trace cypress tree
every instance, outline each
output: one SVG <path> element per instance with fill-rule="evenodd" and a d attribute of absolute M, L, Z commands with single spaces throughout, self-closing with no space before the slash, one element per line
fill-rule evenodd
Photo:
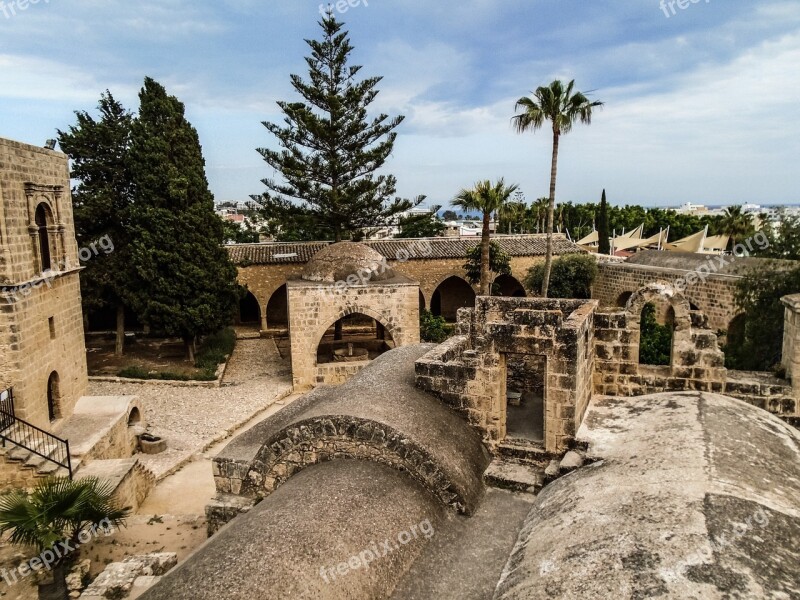
<path fill-rule="evenodd" d="M 283 181 L 265 179 L 266 193 L 252 198 L 262 204 L 266 216 L 296 237 L 298 233 L 337 241 L 359 237 L 364 228 L 385 226 L 396 220 L 397 215 L 422 202 L 423 195 L 412 201 L 396 198 L 396 179 L 393 175 L 376 174 L 391 153 L 396 136 L 395 129 L 405 117 L 381 114 L 369 121 L 366 110 L 377 96 L 380 77 L 356 80 L 361 67 L 347 65 L 353 46 L 331 9 L 319 22 L 324 34 L 321 41 L 306 40 L 312 52 L 306 59 L 309 69 L 309 78 L 307 82 L 298 75 L 291 75 L 291 84 L 302 98 L 300 102 L 277 102 L 284 115 L 283 125 L 264 121 L 264 125 L 277 139 L 282 150 L 258 149 L 267 163 L 282 175 Z"/>
<path fill-rule="evenodd" d="M 115 307 L 117 316 L 116 355 L 122 355 L 124 348 L 125 314 L 124 290 L 130 277 L 128 222 L 131 200 L 131 181 L 128 158 L 133 117 L 107 90 L 98 102 L 99 120 L 95 119 L 85 111 L 76 112 L 77 122 L 65 131 L 58 130 L 59 145 L 72 161 L 72 176 L 78 183 L 72 190 L 73 212 L 77 240 L 80 248 L 91 249 L 93 244 L 97 251 L 89 251 L 88 256 L 82 256 L 84 270 L 80 273 L 84 313 L 108 307 Z"/>
<path fill-rule="evenodd" d="M 602 193 L 601 201 L 598 213 L 597 224 L 599 239 L 599 254 L 610 254 L 609 226 L 608 211 L 608 207 L 605 188 Z"/>
<path fill-rule="evenodd" d="M 131 223 L 131 259 L 135 269 L 135 276 L 128 286 L 130 301 L 143 323 L 162 333 L 181 337 L 185 342 L 188 358 L 193 361 L 196 338 L 215 331 L 231 322 L 238 296 L 235 270 L 223 245 L 224 233 L 222 220 L 214 213 L 213 199 L 205 174 L 205 164 L 197 132 L 185 118 L 183 104 L 152 79 L 146 78 L 140 96 L 140 112 L 133 125 L 130 156 L 134 200 Z"/>

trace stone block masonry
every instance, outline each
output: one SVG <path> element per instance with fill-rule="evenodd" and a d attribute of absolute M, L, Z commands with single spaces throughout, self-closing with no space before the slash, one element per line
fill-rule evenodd
<path fill-rule="evenodd" d="M 46 429 L 51 429 L 51 416 L 58 420 L 69 416 L 78 398 L 86 393 L 87 379 L 79 274 L 79 262 L 69 190 L 68 160 L 65 154 L 0 138 L 0 366 L 0 389 L 13 388 L 18 416 Z M 48 407 L 48 395 L 53 406 Z"/>

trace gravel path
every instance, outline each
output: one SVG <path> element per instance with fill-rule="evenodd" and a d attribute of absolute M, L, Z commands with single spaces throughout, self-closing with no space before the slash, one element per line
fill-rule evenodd
<path fill-rule="evenodd" d="M 238 341 L 220 388 L 176 387 L 154 384 L 90 382 L 89 395 L 99 396 L 116 395 L 136 395 L 141 401 L 150 432 L 168 440 L 168 450 L 158 455 L 138 455 L 142 463 L 160 479 L 174 471 L 214 442 L 229 436 L 235 430 L 254 416 L 290 393 L 292 388 L 290 362 L 280 357 L 273 339 L 248 339 Z"/>

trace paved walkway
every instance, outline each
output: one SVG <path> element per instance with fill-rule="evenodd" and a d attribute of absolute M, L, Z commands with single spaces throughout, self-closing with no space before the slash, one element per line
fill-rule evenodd
<path fill-rule="evenodd" d="M 292 392 L 290 361 L 281 358 L 272 339 L 247 339 L 238 341 L 220 388 L 176 387 L 154 384 L 90 382 L 89 395 L 137 395 L 141 401 L 150 432 L 168 440 L 168 451 L 157 455 L 138 455 L 142 463 L 161 479 L 201 454 L 211 445 L 230 436 L 237 429 L 273 404 Z"/>

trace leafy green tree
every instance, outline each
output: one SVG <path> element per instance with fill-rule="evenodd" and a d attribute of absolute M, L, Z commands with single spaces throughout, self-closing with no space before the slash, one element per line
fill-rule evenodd
<path fill-rule="evenodd" d="M 657 322 L 655 305 L 651 303 L 646 303 L 642 311 L 640 326 L 640 340 L 639 363 L 649 365 L 666 366 L 671 364 L 671 354 L 673 334 L 673 327 L 669 324 L 662 325 Z"/>
<path fill-rule="evenodd" d="M 309 82 L 296 75 L 291 75 L 291 84 L 304 101 L 277 103 L 284 115 L 284 125 L 265 122 L 265 127 L 277 138 L 282 150 L 258 149 L 267 164 L 282 175 L 283 181 L 264 179 L 268 192 L 252 198 L 261 204 L 266 215 L 293 230 L 319 232 L 314 238 L 339 240 L 352 238 L 362 229 L 390 225 L 399 214 L 421 203 L 424 197 L 411 201 L 393 197 L 396 191 L 396 179 L 393 175 L 377 174 L 391 153 L 396 137 L 395 129 L 403 120 L 402 115 L 391 119 L 384 113 L 369 121 L 366 111 L 376 98 L 381 77 L 355 80 L 361 66 L 348 66 L 348 59 L 353 49 L 347 33 L 342 31 L 342 25 L 330 10 L 320 23 L 324 34 L 321 41 L 307 40 L 312 55 L 306 59 L 309 69 Z"/>
<path fill-rule="evenodd" d="M 591 299 L 591 289 L 598 273 L 597 263 L 593 255 L 585 254 L 568 254 L 559 257 L 552 263 L 552 277 L 550 293 L 550 297 L 554 298 L 579 299 Z M 539 295 L 544 285 L 545 264 L 537 264 L 530 268 L 523 282 L 524 287 Z"/>
<path fill-rule="evenodd" d="M 481 261 L 480 283 L 481 295 L 487 296 L 491 295 L 490 260 L 490 227 L 492 214 L 502 210 L 519 186 L 515 184 L 507 186 L 503 178 L 494 184 L 488 180 L 478 182 L 473 189 L 462 189 L 452 202 L 453 206 L 466 210 L 479 210 L 482 214 Z"/>
<path fill-rule="evenodd" d="M 763 227 L 762 231 L 767 241 L 754 249 L 754 254 L 763 257 L 794 260 L 800 260 L 800 217 L 787 215 L 785 212 L 781 214 L 777 229 L 768 224 Z"/>
<path fill-rule="evenodd" d="M 451 210 L 447 210 L 442 213 L 442 219 L 445 221 L 454 221 L 458 219 L 458 216 L 456 212 Z"/>
<path fill-rule="evenodd" d="M 92 536 L 97 529 L 108 531 L 123 526 L 131 509 L 118 507 L 112 498 L 114 488 L 108 483 L 101 483 L 95 478 L 86 478 L 74 481 L 67 478 L 50 478 L 38 482 L 32 491 L 13 490 L 0 496 L 0 534 L 10 533 L 9 539 L 12 544 L 35 547 L 42 555 L 53 555 L 52 572 L 54 583 L 39 585 L 39 597 L 66 600 L 68 596 L 66 577 L 67 565 L 77 558 L 77 552 L 66 554 L 64 548 L 77 548 L 84 540 L 85 535 Z"/>
<path fill-rule="evenodd" d="M 800 267 L 795 264 L 777 261 L 767 261 L 757 269 L 749 270 L 737 285 L 735 297 L 737 305 L 745 314 L 744 336 L 739 345 L 729 343 L 725 350 L 728 365 L 734 369 L 764 371 L 772 368 L 781 361 L 785 308 L 781 302 L 781 297 L 797 293 L 800 288 Z"/>
<path fill-rule="evenodd" d="M 128 286 L 126 297 L 140 319 L 154 330 L 183 338 L 187 351 L 187 358 L 193 361 L 197 337 L 217 331 L 231 322 L 239 296 L 236 280 L 236 270 L 222 245 L 224 236 L 222 221 L 214 212 L 213 197 L 209 190 L 204 168 L 205 164 L 197 132 L 185 118 L 183 104 L 151 78 L 146 78 L 140 97 L 140 112 L 133 125 L 130 158 L 135 202 L 131 214 L 131 259 L 135 273 Z"/>
<path fill-rule="evenodd" d="M 258 230 L 248 222 L 244 222 L 246 226 L 242 227 L 237 223 L 223 219 L 222 222 L 224 233 L 224 242 L 229 243 L 241 244 L 258 243 L 260 240 L 260 235 Z"/>
<path fill-rule="evenodd" d="M 514 233 L 523 233 L 526 227 L 527 215 L 527 211 L 528 207 L 525 203 L 514 200 L 506 204 L 499 213 L 499 218 L 498 231 L 506 233 L 510 235 Z"/>
<path fill-rule="evenodd" d="M 420 338 L 423 342 L 436 343 L 441 343 L 451 337 L 455 328 L 446 322 L 445 318 L 440 316 L 434 316 L 429 310 L 422 310 L 420 314 Z"/>
<path fill-rule="evenodd" d="M 749 214 L 743 213 L 743 206 L 732 206 L 725 209 L 720 226 L 723 233 L 731 236 L 731 243 L 733 247 L 739 242 L 754 234 L 755 230 L 752 219 Z"/>
<path fill-rule="evenodd" d="M 599 253 L 607 255 L 611 253 L 608 214 L 608 206 L 605 188 L 602 193 L 601 201 L 598 212 L 597 221 L 597 227 L 599 239 Z"/>
<path fill-rule="evenodd" d="M 77 123 L 64 131 L 58 130 L 58 138 L 61 149 L 72 159 L 71 176 L 77 183 L 72 191 L 73 209 L 76 237 L 80 248 L 87 248 L 102 239 L 112 251 L 98 253 L 83 264 L 80 276 L 83 306 L 85 313 L 111 306 L 116 308 L 117 320 L 115 354 L 122 355 L 124 350 L 125 314 L 124 290 L 127 286 L 130 273 L 128 221 L 132 198 L 131 191 L 131 178 L 128 161 L 133 116 L 107 90 L 100 98 L 98 106 L 99 118 L 95 118 L 85 111 L 76 112 Z"/>
<path fill-rule="evenodd" d="M 541 86 L 533 93 L 533 97 L 523 97 L 518 100 L 515 109 L 523 111 L 513 118 L 517 131 L 521 133 L 540 130 L 546 121 L 551 122 L 553 135 L 550 187 L 547 220 L 547 246 L 544 277 L 542 285 L 542 297 L 548 297 L 553 257 L 554 212 L 555 208 L 557 169 L 560 135 L 569 133 L 576 122 L 590 124 L 594 109 L 604 105 L 599 101 L 590 101 L 581 91 L 573 94 L 574 80 L 565 85 L 560 80 L 555 80 L 548 86 Z"/>
<path fill-rule="evenodd" d="M 495 240 L 490 243 L 489 256 L 489 269 L 492 282 L 497 276 L 505 274 L 511 275 L 510 256 L 506 254 Z M 471 248 L 467 251 L 467 261 L 463 267 L 466 273 L 466 279 L 473 285 L 477 284 L 481 281 L 482 271 L 482 246 L 478 245 Z M 493 285 L 491 295 L 496 295 L 497 291 Z"/>
<path fill-rule="evenodd" d="M 399 222 L 400 232 L 394 237 L 399 238 L 416 238 L 437 237 L 441 235 L 445 228 L 444 222 L 436 215 L 442 206 L 433 206 L 429 214 L 418 214 L 401 217 Z"/>

